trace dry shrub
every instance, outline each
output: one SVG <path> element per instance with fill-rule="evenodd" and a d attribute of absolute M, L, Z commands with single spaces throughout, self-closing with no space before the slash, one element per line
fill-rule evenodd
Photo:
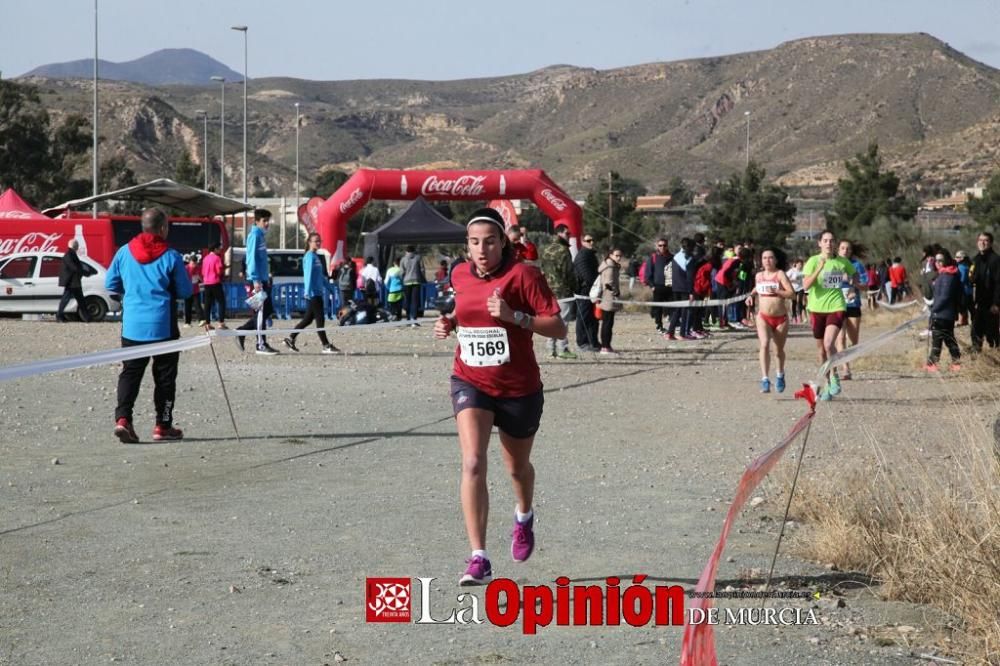
<path fill-rule="evenodd" d="M 983 405 L 957 404 L 944 425 L 954 436 L 936 439 L 930 456 L 909 444 L 901 445 L 865 429 L 874 455 L 847 470 L 842 464 L 819 470 L 802 470 L 790 514 L 807 526 L 793 539 L 791 547 L 800 556 L 864 573 L 881 582 L 881 593 L 887 598 L 933 605 L 952 618 L 961 656 L 971 662 L 1000 665 L 1000 453 L 985 422 L 992 423 L 995 413 L 984 419 Z M 788 464 L 769 484 L 769 489 L 786 497 L 775 504 L 784 506 L 791 475 Z"/>
<path fill-rule="evenodd" d="M 898 309 L 890 309 L 883 307 L 873 310 L 865 308 L 863 312 L 862 324 L 865 329 L 872 326 L 882 329 L 890 329 L 895 327 L 920 315 L 921 306 L 912 306 Z"/>
<path fill-rule="evenodd" d="M 852 372 L 891 373 L 898 374 L 910 374 L 918 370 L 922 372 L 928 355 L 927 342 L 921 339 L 919 344 L 915 344 L 913 348 L 903 352 L 893 353 L 882 353 L 865 356 L 851 362 Z"/>
<path fill-rule="evenodd" d="M 983 382 L 995 382 L 1000 375 L 1000 350 L 985 348 L 981 353 L 974 355 L 963 355 L 963 375 L 968 381 Z"/>

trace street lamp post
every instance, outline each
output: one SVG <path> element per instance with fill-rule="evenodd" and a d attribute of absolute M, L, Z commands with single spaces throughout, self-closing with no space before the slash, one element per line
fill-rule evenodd
<path fill-rule="evenodd" d="M 194 111 L 196 116 L 202 116 L 204 121 L 204 132 L 203 151 L 204 155 L 203 160 L 204 186 L 204 190 L 208 192 L 209 186 L 208 163 L 208 114 L 206 110 L 198 109 Z"/>
<path fill-rule="evenodd" d="M 746 119 L 746 164 L 748 168 L 750 159 L 750 117 L 751 113 L 749 110 L 744 112 L 744 115 Z"/>
<path fill-rule="evenodd" d="M 224 174 L 225 168 L 224 164 L 225 124 L 225 77 L 219 76 L 212 76 L 211 80 L 221 82 L 221 99 L 220 122 L 220 183 L 219 192 L 220 196 L 224 196 Z"/>
<path fill-rule="evenodd" d="M 299 153 L 300 116 L 300 103 L 295 103 L 296 118 L 295 141 L 295 204 L 296 218 L 300 204 Z M 296 226 L 296 249 L 298 249 L 298 244 L 299 234 Z"/>
<path fill-rule="evenodd" d="M 244 54 L 243 107 L 243 197 L 245 204 L 248 200 L 248 183 L 247 160 L 247 87 L 248 83 L 247 78 L 248 73 L 247 60 L 248 51 L 247 44 L 248 27 L 244 25 L 231 26 L 231 29 L 242 32 L 244 36 Z"/>

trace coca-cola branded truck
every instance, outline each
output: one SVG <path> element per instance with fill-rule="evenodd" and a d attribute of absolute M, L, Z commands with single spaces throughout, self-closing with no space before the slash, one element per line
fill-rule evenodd
<path fill-rule="evenodd" d="M 126 244 L 140 232 L 140 217 L 124 215 L 100 215 L 96 218 L 80 213 L 72 212 L 55 219 L 29 219 L 5 218 L 0 225 L 0 259 L 13 254 L 28 252 L 65 252 L 71 239 L 76 239 L 79 244 L 79 254 L 88 256 L 103 266 L 108 267 L 117 249 Z M 181 253 L 199 252 L 220 242 L 224 249 L 228 248 L 229 239 L 224 222 L 219 218 L 191 217 L 171 217 L 167 243 Z"/>

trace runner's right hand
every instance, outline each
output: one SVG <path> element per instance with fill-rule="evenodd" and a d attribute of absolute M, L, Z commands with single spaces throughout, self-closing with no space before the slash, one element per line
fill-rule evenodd
<path fill-rule="evenodd" d="M 453 327 L 451 319 L 443 315 L 436 320 L 434 327 L 434 339 L 446 339 L 449 335 Z"/>

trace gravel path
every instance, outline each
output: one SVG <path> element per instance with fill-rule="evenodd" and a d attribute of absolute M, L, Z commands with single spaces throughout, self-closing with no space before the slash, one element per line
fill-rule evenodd
<path fill-rule="evenodd" d="M 0 664 L 330 664 L 346 659 L 348 663 L 678 663 L 681 627 L 543 627 L 532 637 L 513 627 L 364 623 L 365 576 L 435 577 L 433 611 L 443 617 L 454 605 L 467 546 L 458 501 L 458 448 L 446 390 L 454 341 L 434 342 L 428 325 L 419 329 L 337 331 L 332 338 L 348 355 L 322 356 L 315 336 L 300 337 L 301 352 L 271 358 L 240 354 L 231 339 L 216 346 L 243 440 L 236 443 L 208 349 L 185 354 L 180 369 L 176 422 L 188 435 L 183 442 L 151 444 L 152 382 L 148 375 L 135 414 L 142 445 L 123 446 L 111 435 L 117 367 L 95 367 L 0 384 Z M 488 533 L 495 574 L 527 584 L 641 574 L 692 587 L 717 540 L 725 512 L 743 467 L 777 440 L 805 410 L 790 394 L 762 396 L 757 391 L 756 339 L 749 333 L 723 333 L 703 342 L 666 344 L 652 335 L 648 316 L 622 315 L 615 337 L 620 359 L 543 360 L 545 415 L 535 449 L 538 548 L 529 563 L 514 565 L 508 556 L 513 498 L 495 445 L 490 448 L 493 514 Z M 824 602 L 814 608 L 821 626 L 722 626 L 715 632 L 721 661 L 730 664 L 912 664 L 920 647 L 880 646 L 851 634 L 857 629 L 919 624 L 927 609 L 879 601 L 862 589 L 848 595 L 844 609 Z M 901 444 L 922 427 L 905 414 L 885 413 L 886 399 L 934 408 L 933 389 L 915 375 L 861 374 L 817 417 L 805 469 L 865 451 L 867 444 L 851 432 L 853 422 L 878 418 Z M 0 320 L 4 364 L 115 347 L 120 328 L 112 323 L 90 325 Z M 768 566 L 782 508 L 767 501 L 741 515 L 719 572 L 720 588 Z M 807 590 L 851 577 L 782 554 L 776 567 L 778 579 L 798 579 Z M 790 388 L 814 369 L 812 339 L 798 326 L 789 344 Z M 807 610 L 810 601 L 773 602 Z"/>

